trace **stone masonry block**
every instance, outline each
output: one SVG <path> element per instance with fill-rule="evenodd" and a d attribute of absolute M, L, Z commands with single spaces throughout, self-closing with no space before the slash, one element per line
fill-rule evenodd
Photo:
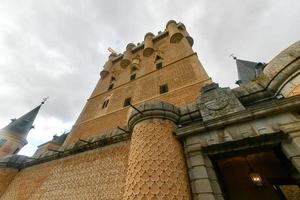
<path fill-rule="evenodd" d="M 201 179 L 194 181 L 192 184 L 192 193 L 208 193 L 213 192 L 212 189 L 210 182 L 208 179 Z"/>
<path fill-rule="evenodd" d="M 186 145 L 200 144 L 201 143 L 201 139 L 200 135 L 194 135 L 196 136 L 191 136 L 187 138 L 186 139 Z"/>
<path fill-rule="evenodd" d="M 192 168 L 188 171 L 190 171 L 189 176 L 190 174 L 190 179 L 192 180 L 199 179 L 208 178 L 208 176 L 207 171 L 205 166 L 197 166 Z"/>
<path fill-rule="evenodd" d="M 210 181 L 214 194 L 221 194 L 222 192 L 219 185 L 217 181 Z"/>
<path fill-rule="evenodd" d="M 212 180 L 217 180 L 216 174 L 213 168 L 209 167 L 206 167 L 206 168 L 208 175 L 209 179 Z"/>
<path fill-rule="evenodd" d="M 202 156 L 200 155 L 202 154 L 197 154 L 193 156 L 190 156 L 188 159 L 188 166 L 189 168 L 192 167 L 204 165 L 204 161 Z"/>
<path fill-rule="evenodd" d="M 197 194 L 193 195 L 193 200 L 216 200 L 213 194 L 208 194 L 210 193 L 206 194 Z"/>

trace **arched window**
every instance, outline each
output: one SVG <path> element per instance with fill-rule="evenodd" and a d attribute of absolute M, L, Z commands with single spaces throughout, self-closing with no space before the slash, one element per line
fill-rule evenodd
<path fill-rule="evenodd" d="M 105 97 L 102 105 L 102 109 L 103 109 L 107 108 L 111 97 L 111 95 L 110 95 L 106 97 Z"/>

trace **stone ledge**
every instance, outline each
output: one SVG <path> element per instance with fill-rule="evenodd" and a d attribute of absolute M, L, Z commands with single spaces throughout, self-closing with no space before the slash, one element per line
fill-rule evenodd
<path fill-rule="evenodd" d="M 175 106 L 171 104 L 165 102 L 159 101 L 150 101 L 145 103 L 144 103 L 139 106 L 131 112 L 128 122 L 128 126 L 129 130 L 132 130 L 135 125 L 140 122 L 144 120 L 156 118 L 165 119 L 167 119 L 177 123 L 180 117 L 180 109 Z"/>

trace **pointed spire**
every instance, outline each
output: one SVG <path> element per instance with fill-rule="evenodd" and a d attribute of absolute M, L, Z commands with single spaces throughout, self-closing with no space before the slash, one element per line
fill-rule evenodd
<path fill-rule="evenodd" d="M 39 111 L 41 106 L 46 102 L 49 97 L 45 98 L 43 98 L 43 100 L 40 105 L 36 107 L 32 110 L 19 118 L 11 120 L 11 123 L 6 126 L 1 130 L 3 131 L 10 132 L 14 134 L 18 134 L 18 136 L 24 137 L 26 140 L 26 137 L 29 131 L 33 128 L 34 128 L 33 123 Z"/>

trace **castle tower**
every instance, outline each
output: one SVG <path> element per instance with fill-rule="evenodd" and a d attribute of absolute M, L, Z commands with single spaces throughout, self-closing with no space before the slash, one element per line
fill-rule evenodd
<path fill-rule="evenodd" d="M 41 106 L 44 102 L 41 103 L 41 104 L 29 112 L 17 119 L 12 119 L 10 124 L 1 129 L 0 130 L 0 157 L 7 156 L 5 155 L 17 154 L 19 151 L 21 149 L 28 143 L 26 139 L 29 131 L 33 128 L 33 123 L 39 111 Z"/>
<path fill-rule="evenodd" d="M 181 144 L 174 136 L 173 133 L 176 128 L 176 124 L 180 117 L 180 112 L 178 108 L 170 104 L 163 102 L 156 101 L 154 102 L 148 102 L 139 106 L 138 108 L 139 112 L 135 110 L 130 115 L 128 126 L 132 133 L 130 150 L 129 154 L 128 167 L 125 186 L 125 190 L 123 199 L 127 200 L 132 199 L 190 199 L 190 193 L 187 172 Z"/>
<path fill-rule="evenodd" d="M 108 131 L 120 127 L 126 127 L 128 119 L 129 113 L 132 109 L 130 105 L 137 106 L 151 100 L 155 100 L 167 102 L 177 106 L 183 106 L 194 102 L 202 86 L 211 82 L 206 72 L 200 62 L 197 55 L 192 48 L 193 40 L 186 30 L 184 24 L 170 20 L 167 24 L 165 30 L 157 34 L 149 33 L 146 34 L 142 43 L 135 44 L 131 43 L 128 44 L 123 54 L 111 53 L 100 74 L 101 77 L 93 92 L 63 145 L 65 147 L 75 144 L 80 139 L 88 139 L 103 134 Z"/>

